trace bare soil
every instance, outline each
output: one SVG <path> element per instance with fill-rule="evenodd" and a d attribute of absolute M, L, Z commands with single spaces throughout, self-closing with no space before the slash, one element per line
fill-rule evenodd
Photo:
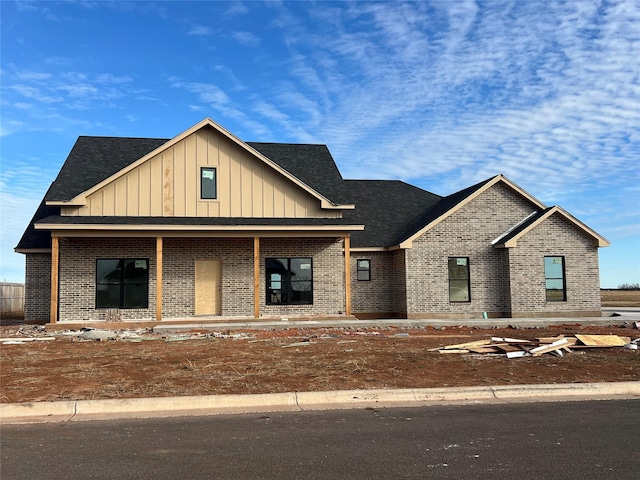
<path fill-rule="evenodd" d="M 459 386 L 633 381 L 640 381 L 640 353 L 620 347 L 577 350 L 561 358 L 548 354 L 538 357 L 508 359 L 503 355 L 481 354 L 439 354 L 428 349 L 497 336 L 527 339 L 577 333 L 614 334 L 639 338 L 639 330 L 614 327 L 580 327 L 575 324 L 543 329 L 482 329 L 463 327 L 398 329 L 393 327 L 357 329 L 324 328 L 250 331 L 230 333 L 192 332 L 188 335 L 163 336 L 144 332 L 141 339 L 123 338 L 116 340 L 90 341 L 59 332 L 54 340 L 0 346 L 1 361 L 0 380 L 0 402 L 20 402 L 222 394 L 239 394 L 356 389 L 449 387 Z M 37 326 L 0 326 L 0 337 L 27 337 L 50 335 Z"/>

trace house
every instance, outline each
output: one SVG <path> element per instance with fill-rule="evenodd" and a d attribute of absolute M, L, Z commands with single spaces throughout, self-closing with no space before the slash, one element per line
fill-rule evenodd
<path fill-rule="evenodd" d="M 316 317 L 355 316 L 359 318 L 477 318 L 481 316 L 600 316 L 598 249 L 610 242 L 558 206 L 549 207 L 500 174 L 444 198 L 398 180 L 343 180 L 326 145 L 244 142 L 208 118 L 171 139 L 79 137 L 15 250 L 26 255 L 26 319 L 54 322 L 204 320 L 211 318 Z"/>

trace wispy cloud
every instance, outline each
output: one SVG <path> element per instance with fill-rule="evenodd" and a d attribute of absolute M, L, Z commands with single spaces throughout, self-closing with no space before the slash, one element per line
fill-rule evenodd
<path fill-rule="evenodd" d="M 246 46 L 252 46 L 250 47 L 256 46 L 260 44 L 260 38 L 252 33 L 243 31 L 237 31 L 232 33 L 232 38 L 240 44 Z"/>
<path fill-rule="evenodd" d="M 187 35 L 200 36 L 208 36 L 212 34 L 212 30 L 208 27 L 201 25 L 194 25 L 187 31 Z"/>

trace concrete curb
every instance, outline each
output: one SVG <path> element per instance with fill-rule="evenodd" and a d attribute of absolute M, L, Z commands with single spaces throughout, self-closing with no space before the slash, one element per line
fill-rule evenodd
<path fill-rule="evenodd" d="M 171 397 L 128 399 L 89 400 L 0 404 L 0 424 L 56 422 L 127 418 L 142 418 L 284 411 L 294 411 L 378 407 L 443 405 L 479 403 L 507 403 L 569 401 L 597 399 L 607 399 L 640 398 L 640 381 L 629 382 L 469 387 L 381 390 L 362 390 L 315 392 L 293 392 L 270 394 L 236 395 L 220 395 L 185 397 Z"/>

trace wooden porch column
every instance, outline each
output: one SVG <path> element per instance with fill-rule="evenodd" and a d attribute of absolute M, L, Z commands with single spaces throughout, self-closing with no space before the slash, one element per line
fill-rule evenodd
<path fill-rule="evenodd" d="M 350 267 L 350 236 L 344 236 L 344 244 L 345 266 L 345 311 L 346 315 L 351 315 L 351 290 Z"/>
<path fill-rule="evenodd" d="M 260 289 L 260 261 L 259 263 L 260 255 L 260 237 L 254 237 L 254 317 L 259 319 L 260 315 L 260 297 L 259 293 Z"/>
<path fill-rule="evenodd" d="M 59 237 L 55 236 L 52 236 L 51 272 L 51 281 L 50 304 L 50 323 L 56 323 L 58 318 L 58 300 L 59 288 L 58 290 L 59 282 Z"/>
<path fill-rule="evenodd" d="M 156 237 L 156 321 L 162 321 L 162 299 L 163 291 L 162 287 L 163 271 L 163 237 Z"/>

